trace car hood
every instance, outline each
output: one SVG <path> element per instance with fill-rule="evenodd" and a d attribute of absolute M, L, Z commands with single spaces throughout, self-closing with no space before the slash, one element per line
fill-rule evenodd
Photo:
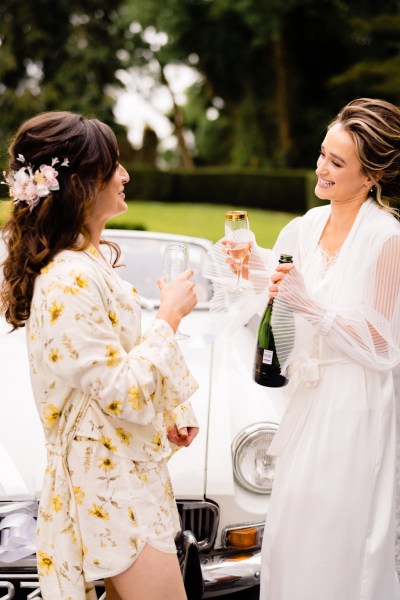
<path fill-rule="evenodd" d="M 0 318 L 0 349 L 1 379 L 0 424 L 0 501 L 21 500 L 32 498 L 39 498 L 46 461 L 45 440 L 33 397 L 30 383 L 28 358 L 24 330 L 22 329 L 9 333 L 10 327 Z M 199 333 L 204 330 L 207 319 L 208 311 L 200 310 L 194 312 L 182 321 L 182 329 L 190 334 L 190 339 L 179 342 L 188 365 L 200 387 L 191 399 L 199 424 L 201 432 L 190 448 L 184 448 L 174 454 L 170 460 L 170 472 L 177 499 L 200 499 L 204 497 L 205 487 L 207 430 L 211 366 L 212 360 L 212 345 L 198 344 Z M 157 314 L 152 310 L 143 310 L 143 330 Z"/>

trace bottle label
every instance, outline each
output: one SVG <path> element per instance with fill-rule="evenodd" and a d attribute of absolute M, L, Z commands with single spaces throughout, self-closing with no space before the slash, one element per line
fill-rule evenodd
<path fill-rule="evenodd" d="M 263 358 L 262 360 L 263 364 L 267 364 L 270 365 L 272 364 L 273 356 L 273 351 L 266 349 L 264 349 L 263 354 Z"/>

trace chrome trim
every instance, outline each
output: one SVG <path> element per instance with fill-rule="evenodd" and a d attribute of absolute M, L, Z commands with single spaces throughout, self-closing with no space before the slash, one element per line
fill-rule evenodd
<path fill-rule="evenodd" d="M 213 547 L 217 534 L 219 522 L 219 507 L 214 503 L 207 501 L 190 501 L 178 500 L 176 501 L 181 520 L 181 527 L 183 531 L 188 530 L 192 531 L 196 538 L 199 550 L 203 552 Z"/>
<path fill-rule="evenodd" d="M 26 600 L 43 600 L 41 595 L 39 583 L 36 573 L 25 574 L 23 573 L 10 573 L 8 572 L 4 573 L 0 571 L 0 589 L 6 589 L 8 595 L 4 596 L 0 596 L 0 600 L 12 600 L 13 598 L 20 599 L 20 593 L 17 597 L 15 594 L 21 590 L 33 590 L 27 595 Z M 92 582 L 95 587 L 104 589 L 104 581 L 99 579 L 98 581 Z M 16 590 L 13 581 L 19 581 L 19 589 Z M 106 600 L 105 591 L 98 600 Z"/>
<path fill-rule="evenodd" d="M 278 429 L 278 424 L 270 422 L 259 422 L 247 427 L 238 434 L 233 441 L 231 446 L 234 476 L 236 481 L 243 487 L 255 493 L 267 495 L 271 493 L 272 487 L 272 483 L 269 490 L 249 484 L 242 476 L 239 468 L 237 464 L 237 459 L 238 453 L 242 445 L 250 438 L 261 432 L 277 434 L 276 433 Z"/>
<path fill-rule="evenodd" d="M 205 591 L 202 598 L 209 598 L 236 591 L 247 589 L 256 586 L 260 585 L 261 565 L 261 550 L 256 550 L 247 552 L 218 554 L 211 556 L 200 556 L 201 564 L 205 586 Z M 240 556 L 244 557 L 240 560 Z"/>

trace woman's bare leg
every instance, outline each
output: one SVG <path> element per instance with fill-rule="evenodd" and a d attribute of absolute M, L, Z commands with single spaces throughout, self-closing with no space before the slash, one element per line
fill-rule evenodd
<path fill-rule="evenodd" d="M 104 580 L 106 593 L 106 600 L 122 600 L 120 596 L 116 590 L 110 578 Z"/>
<path fill-rule="evenodd" d="M 140 553 L 134 564 L 121 574 L 111 578 L 112 585 L 115 591 L 119 595 L 108 597 L 107 595 L 107 600 L 142 600 L 146 598 L 153 600 L 187 600 L 178 561 L 176 554 L 166 553 L 156 549 L 147 544 Z"/>

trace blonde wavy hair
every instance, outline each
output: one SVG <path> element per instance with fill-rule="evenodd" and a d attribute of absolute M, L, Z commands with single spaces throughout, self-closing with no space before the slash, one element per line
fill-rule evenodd
<path fill-rule="evenodd" d="M 399 218 L 399 210 L 391 204 L 400 204 L 400 108 L 384 100 L 367 98 L 359 98 L 350 102 L 341 110 L 333 121 L 328 125 L 328 129 L 335 124 L 339 123 L 353 137 L 357 154 L 362 166 L 363 173 L 369 177 L 374 183 L 370 191 L 370 196 L 383 208 Z"/>

